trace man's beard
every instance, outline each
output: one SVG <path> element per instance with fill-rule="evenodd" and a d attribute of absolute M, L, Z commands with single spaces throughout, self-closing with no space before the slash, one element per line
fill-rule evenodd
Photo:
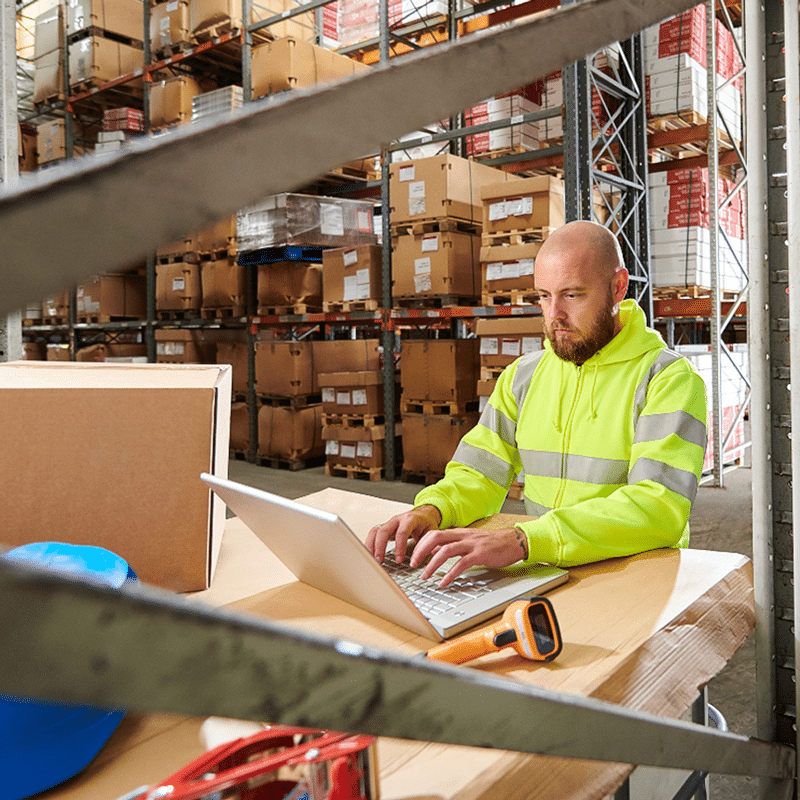
<path fill-rule="evenodd" d="M 552 324 L 546 327 L 546 334 L 554 352 L 558 357 L 565 361 L 581 365 L 612 340 L 615 334 L 615 321 L 613 313 L 614 301 L 610 287 L 605 305 L 599 310 L 588 331 L 585 335 L 579 334 L 575 337 L 568 338 L 555 335 Z M 570 327 L 566 329 L 575 335 L 577 329 Z M 561 322 L 561 329 L 564 329 Z"/>

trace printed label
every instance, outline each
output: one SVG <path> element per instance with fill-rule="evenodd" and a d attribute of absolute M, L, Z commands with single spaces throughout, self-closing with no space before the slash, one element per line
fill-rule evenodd
<path fill-rule="evenodd" d="M 335 391 L 333 388 L 322 388 L 322 399 L 323 403 L 335 403 L 336 400 Z"/>
<path fill-rule="evenodd" d="M 404 167 L 401 167 L 398 171 L 398 177 L 399 181 L 403 182 L 412 181 L 415 179 L 415 166 L 416 165 L 412 164 Z"/>
<path fill-rule="evenodd" d="M 357 456 L 365 458 L 371 458 L 373 454 L 373 442 L 359 442 L 357 445 Z"/>
<path fill-rule="evenodd" d="M 356 449 L 355 445 L 342 443 L 340 447 L 340 453 L 342 458 L 346 458 L 353 459 L 356 457 Z"/>
<path fill-rule="evenodd" d="M 481 337 L 480 342 L 480 355 L 498 355 L 498 341 L 496 337 Z"/>
<path fill-rule="evenodd" d="M 326 455 L 338 455 L 339 449 L 338 442 L 334 440 L 327 440 L 325 451 Z"/>
<path fill-rule="evenodd" d="M 489 209 L 489 219 L 492 221 L 504 219 L 509 215 L 506 212 L 506 205 L 504 201 L 490 204 Z"/>
<path fill-rule="evenodd" d="M 414 279 L 415 289 L 416 293 L 431 291 L 432 287 L 431 277 L 429 273 L 422 275 L 415 275 Z"/>
<path fill-rule="evenodd" d="M 172 279 L 172 291 L 185 291 L 185 279 L 182 277 L 177 277 Z"/>
<path fill-rule="evenodd" d="M 367 394 L 366 390 L 361 389 L 357 390 L 355 388 L 352 392 L 352 401 L 353 405 L 367 405 Z"/>
<path fill-rule="evenodd" d="M 432 236 L 424 236 L 422 240 L 421 247 L 421 252 L 433 252 L 438 251 L 439 247 L 439 238 L 437 234 Z"/>
<path fill-rule="evenodd" d="M 358 285 L 357 276 L 353 275 L 343 277 L 344 279 L 343 300 L 348 301 L 357 299 L 358 295 Z"/>
<path fill-rule="evenodd" d="M 542 349 L 541 338 L 539 337 L 524 337 L 522 341 L 522 355 L 538 351 Z"/>
<path fill-rule="evenodd" d="M 344 235 L 343 208 L 337 205 L 329 204 L 322 204 L 320 208 L 320 230 L 323 235 L 340 237 Z"/>
<path fill-rule="evenodd" d="M 343 262 L 345 266 L 352 266 L 358 262 L 358 255 L 357 250 L 345 250 L 343 253 Z"/>
<path fill-rule="evenodd" d="M 168 2 L 166 10 L 169 14 L 178 10 L 179 4 L 178 0 L 174 0 L 174 2 Z"/>
<path fill-rule="evenodd" d="M 516 357 L 521 354 L 521 342 L 517 339 L 502 339 L 502 355 Z"/>
<path fill-rule="evenodd" d="M 350 391 L 336 391 L 336 403 L 339 405 L 351 405 L 350 395 Z"/>
<path fill-rule="evenodd" d="M 415 275 L 429 274 L 431 271 L 431 260 L 428 256 L 424 258 L 415 259 L 414 263 Z"/>

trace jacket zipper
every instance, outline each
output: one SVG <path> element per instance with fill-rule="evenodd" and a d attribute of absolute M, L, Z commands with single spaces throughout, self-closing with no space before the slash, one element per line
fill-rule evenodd
<path fill-rule="evenodd" d="M 560 503 L 566 490 L 566 480 L 568 449 L 568 441 L 571 428 L 571 422 L 578 404 L 578 400 L 582 386 L 583 375 L 582 364 L 576 367 L 577 373 L 577 379 L 576 388 L 571 406 L 568 413 L 564 426 L 561 447 L 562 454 L 561 465 L 561 483 L 554 507 L 560 507 Z"/>

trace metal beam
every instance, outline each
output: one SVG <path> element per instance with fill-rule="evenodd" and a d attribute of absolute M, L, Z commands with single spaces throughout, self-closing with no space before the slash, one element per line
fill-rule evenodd
<path fill-rule="evenodd" d="M 692 5 L 692 0 L 586 0 L 510 27 L 435 46 L 391 64 L 383 64 L 339 84 L 297 94 L 281 102 L 268 101 L 214 126 L 190 126 L 155 141 L 143 141 L 114 159 L 97 162 L 86 158 L 81 164 L 37 177 L 30 185 L 0 198 L 0 251 L 4 254 L 0 275 L 4 289 L 0 311 L 16 308 L 85 278 L 142 259 L 159 246 L 201 228 L 277 192 L 294 189 L 335 166 L 379 149 L 403 134 L 568 64 Z M 49 235 L 40 235 L 46 219 Z"/>
<path fill-rule="evenodd" d="M 0 692 L 141 711 L 158 711 L 249 719 L 411 739 L 598 760 L 696 769 L 720 773 L 759 776 L 791 782 L 795 766 L 795 750 L 785 745 L 762 742 L 674 720 L 665 719 L 579 696 L 561 694 L 478 671 L 384 651 L 337 638 L 308 634 L 258 617 L 211 609 L 172 594 L 142 586 L 117 591 L 7 562 L 0 564 Z"/>

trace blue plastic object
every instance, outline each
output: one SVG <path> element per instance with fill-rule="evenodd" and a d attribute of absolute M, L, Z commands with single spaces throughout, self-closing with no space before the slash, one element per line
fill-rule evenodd
<path fill-rule="evenodd" d="M 125 712 L 86 706 L 42 702 L 32 699 L 0 695 L 0 773 L 3 787 L 0 794 L 5 800 L 19 800 L 49 789 L 74 776 L 89 764 L 117 727 Z M 0 558 L 26 563 L 76 577 L 84 577 L 115 588 L 138 579 L 125 560 L 103 548 L 52 542 L 41 542 L 22 546 L 6 552 Z"/>

